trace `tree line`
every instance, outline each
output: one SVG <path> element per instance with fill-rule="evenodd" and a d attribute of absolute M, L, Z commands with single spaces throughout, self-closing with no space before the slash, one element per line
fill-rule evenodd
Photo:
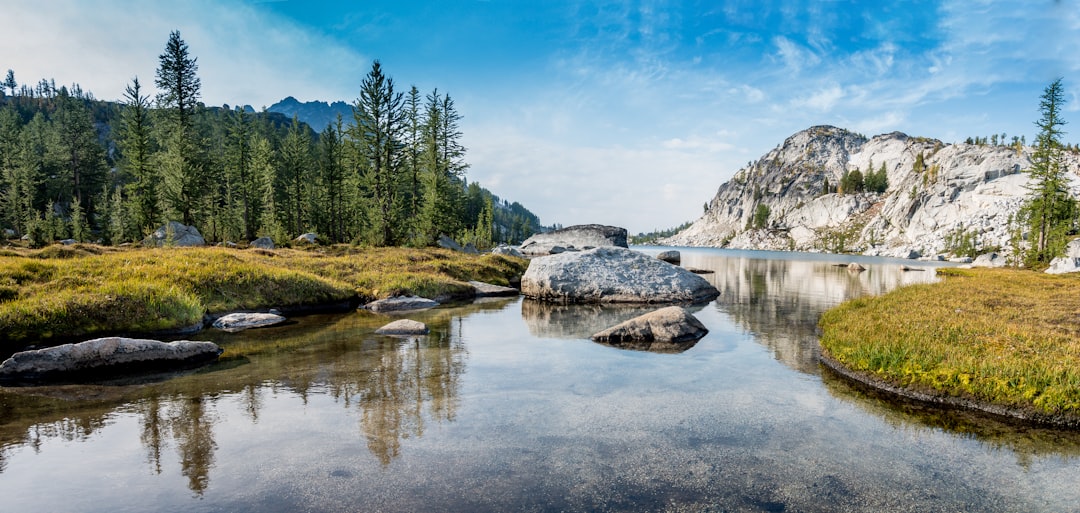
<path fill-rule="evenodd" d="M 137 78 L 132 80 L 119 104 L 99 101 L 76 85 L 70 88 L 43 80 L 33 87 L 17 84 L 12 70 L 7 71 L 0 97 L 0 225 L 10 237 L 25 234 L 38 245 L 62 238 L 117 244 L 138 241 L 170 219 L 197 227 L 208 241 L 241 241 L 267 236 L 282 244 L 303 233 L 314 232 L 328 242 L 379 245 L 431 245 L 443 234 L 485 248 L 497 242 L 519 242 L 540 229 L 539 219 L 520 204 L 503 201 L 464 176 L 468 168 L 460 127 L 461 116 L 450 96 L 437 90 L 424 95 L 414 86 L 402 92 L 376 59 L 362 82 L 351 121 L 339 117 L 318 133 L 297 119 L 243 107 L 207 107 L 202 103 L 198 64 L 178 32 L 173 31 L 159 60 L 153 97 Z"/>

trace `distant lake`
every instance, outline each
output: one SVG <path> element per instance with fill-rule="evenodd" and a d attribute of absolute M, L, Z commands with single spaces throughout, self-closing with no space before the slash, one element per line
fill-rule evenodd
<path fill-rule="evenodd" d="M 1060 512 L 1080 509 L 1080 433 L 1018 426 L 971 413 L 946 411 L 897 401 L 858 389 L 817 366 L 817 320 L 823 311 L 847 299 L 935 280 L 934 264 L 878 258 L 681 248 L 684 266 L 716 271 L 703 276 L 720 289 L 719 299 L 690 309 L 711 332 L 683 352 L 655 353 L 614 348 L 590 342 L 590 334 L 653 308 L 550 305 L 517 298 L 447 306 L 408 316 L 431 326 L 430 336 L 407 339 L 375 336 L 373 330 L 395 318 L 361 312 L 301 317 L 289 325 L 234 334 L 208 331 L 187 338 L 219 342 L 226 350 L 221 362 L 199 371 L 149 383 L 125 382 L 0 390 L 0 512 L 43 512 L 656 511 L 905 511 Z M 869 269 L 857 274 L 833 265 L 855 260 Z M 904 272 L 902 263 L 926 270 Z M 652 255 L 662 248 L 636 248 Z"/>

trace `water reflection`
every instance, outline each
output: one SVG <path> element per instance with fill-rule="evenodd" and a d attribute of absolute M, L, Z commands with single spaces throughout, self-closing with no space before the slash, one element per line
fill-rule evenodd
<path fill-rule="evenodd" d="M 849 297 L 880 292 L 906 280 L 932 280 L 932 272 L 904 274 L 885 260 L 866 261 L 869 272 L 852 275 L 824 260 L 770 262 L 752 254 L 686 250 L 683 262 L 718 272 L 708 277 L 724 293 L 716 303 L 694 311 L 711 333 L 680 356 L 606 350 L 584 340 L 594 332 L 654 308 L 557 305 L 511 300 L 433 310 L 408 316 L 430 325 L 431 335 L 404 339 L 376 336 L 371 332 L 393 318 L 365 313 L 301 318 L 293 325 L 232 335 L 206 332 L 226 349 L 222 361 L 205 370 L 160 383 L 0 389 L 0 494 L 5 508 L 17 511 L 424 511 L 641 511 L 1064 511 L 1080 502 L 1080 434 L 1027 428 L 879 397 L 819 371 L 813 361 L 815 322 L 821 311 Z"/>
<path fill-rule="evenodd" d="M 145 460 L 154 474 L 161 474 L 170 446 L 175 448 L 177 462 L 190 490 L 199 496 L 207 489 L 215 462 L 215 402 L 222 397 L 239 398 L 250 421 L 258 424 L 266 393 L 293 392 L 305 403 L 313 391 L 327 394 L 349 411 L 355 411 L 359 426 L 358 434 L 373 455 L 385 466 L 401 454 L 401 440 L 423 436 L 427 424 L 452 421 L 457 413 L 458 396 L 468 354 L 462 342 L 461 324 L 452 321 L 479 311 L 503 309 L 510 301 L 485 302 L 474 305 L 416 313 L 409 317 L 429 324 L 430 335 L 405 339 L 373 335 L 373 330 L 392 319 L 364 312 L 343 316 L 311 316 L 291 326 L 234 334 L 206 332 L 202 338 L 213 339 L 225 348 L 224 360 L 199 372 L 162 383 L 107 386 L 91 385 L 0 389 L 0 474 L 6 469 L 7 452 L 20 446 L 40 447 L 44 439 L 84 440 L 107 425 L 117 408 L 138 418 L 140 442 L 146 453 Z"/>
<path fill-rule="evenodd" d="M 936 279 L 933 268 L 928 266 L 925 272 L 903 270 L 900 262 L 883 259 L 872 259 L 826 255 L 800 255 L 811 260 L 797 260 L 788 255 L 783 259 L 770 252 L 728 252 L 719 250 L 694 252 L 683 257 L 687 266 L 711 269 L 716 272 L 703 276 L 721 292 L 714 305 L 746 330 L 755 334 L 760 342 L 770 349 L 775 358 L 791 368 L 810 374 L 818 374 L 817 322 L 824 311 L 847 300 L 868 295 L 878 295 L 903 285 L 931 282 Z M 851 258 L 863 260 L 867 270 L 863 272 L 853 272 L 837 265 Z"/>

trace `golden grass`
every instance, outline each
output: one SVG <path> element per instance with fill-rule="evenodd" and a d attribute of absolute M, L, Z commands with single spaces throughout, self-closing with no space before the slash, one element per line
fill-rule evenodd
<path fill-rule="evenodd" d="M 354 299 L 368 300 L 410 293 L 427 297 L 460 296 L 472 290 L 464 281 L 481 280 L 504 285 L 524 272 L 527 261 L 499 256 L 471 256 L 446 250 L 390 248 L 364 249 L 341 247 L 310 251 L 284 249 L 275 251 L 198 248 L 130 249 L 125 251 L 87 246 L 68 248 L 54 246 L 37 251 L 9 250 L 0 256 L 0 344 L 15 346 L 31 341 L 113 332 L 143 332 L 184 327 L 200 322 L 205 313 L 282 306 L 324 304 Z"/>
<path fill-rule="evenodd" d="M 910 388 L 931 390 L 1017 408 L 1031 408 L 1049 415 L 1080 415 L 1080 275 L 1049 275 L 1029 271 L 994 269 L 965 270 L 950 269 L 941 271 L 943 282 L 901 288 L 886 295 L 849 301 L 827 312 L 820 321 L 822 351 L 852 370 L 870 373 L 877 377 Z"/>

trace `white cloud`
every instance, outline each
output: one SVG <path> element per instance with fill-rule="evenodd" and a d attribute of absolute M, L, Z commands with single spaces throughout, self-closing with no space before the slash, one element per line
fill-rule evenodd
<path fill-rule="evenodd" d="M 344 95 L 358 84 L 367 60 L 352 50 L 238 2 L 221 3 L 202 0 L 175 2 L 130 2 L 107 0 L 94 2 L 69 0 L 37 2 L 15 2 L 5 6 L 0 26 L 8 47 L 3 64 L 15 71 L 19 82 L 31 83 L 43 78 L 54 78 L 63 85 L 77 82 L 101 99 L 119 99 L 134 75 L 151 88 L 160 55 L 172 30 L 179 30 L 198 64 L 204 102 L 212 105 L 249 103 L 257 106 L 268 105 L 288 95 L 318 99 L 349 98 Z"/>

